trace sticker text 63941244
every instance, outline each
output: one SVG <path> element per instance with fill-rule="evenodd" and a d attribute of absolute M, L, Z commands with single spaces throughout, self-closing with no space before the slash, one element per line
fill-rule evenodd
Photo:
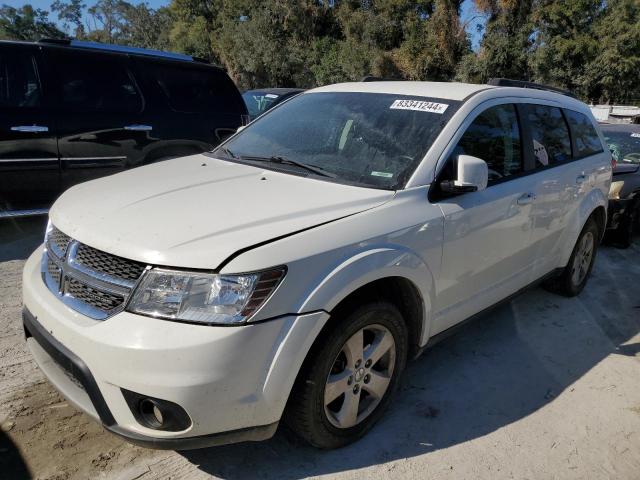
<path fill-rule="evenodd" d="M 432 113 L 443 114 L 446 110 L 448 108 L 448 104 L 437 103 L 435 102 L 412 100 L 404 99 L 396 99 L 389 108 L 392 109 L 411 110 Z"/>

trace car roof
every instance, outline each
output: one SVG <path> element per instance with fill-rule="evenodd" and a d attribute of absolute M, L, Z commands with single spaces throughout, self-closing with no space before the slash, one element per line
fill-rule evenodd
<path fill-rule="evenodd" d="M 223 71 L 219 66 L 211 64 L 205 60 L 185 54 L 144 48 L 102 43 L 97 42 L 63 39 L 42 39 L 37 42 L 8 40 L 0 40 L 0 45 L 29 45 L 38 47 L 67 49 L 73 51 L 88 51 L 103 52 L 111 54 L 132 55 L 138 58 L 142 58 L 154 60 L 165 60 L 176 61 L 196 65 L 200 65 L 214 68 Z"/>
<path fill-rule="evenodd" d="M 342 83 L 324 86 L 309 91 L 309 93 L 320 92 L 345 92 L 378 93 L 417 96 L 463 101 L 468 97 L 478 92 L 499 87 L 482 84 L 474 84 L 455 82 L 399 81 L 369 81 L 367 82 L 356 82 Z"/>

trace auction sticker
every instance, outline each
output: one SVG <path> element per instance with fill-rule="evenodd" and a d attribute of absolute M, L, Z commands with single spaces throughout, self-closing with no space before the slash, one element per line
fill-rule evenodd
<path fill-rule="evenodd" d="M 632 132 L 631 137 L 636 138 L 640 138 L 640 133 L 633 133 Z"/>
<path fill-rule="evenodd" d="M 449 105 L 440 103 L 433 102 L 402 99 L 396 99 L 389 108 L 392 109 L 411 110 L 432 113 L 442 114 L 445 112 Z"/>

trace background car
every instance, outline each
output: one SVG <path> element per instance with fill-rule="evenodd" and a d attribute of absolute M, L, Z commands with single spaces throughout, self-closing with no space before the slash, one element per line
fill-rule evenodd
<path fill-rule="evenodd" d="M 601 125 L 602 130 L 613 156 L 617 163 L 613 171 L 613 178 L 609 196 L 608 233 L 608 239 L 620 247 L 627 248 L 632 244 L 634 234 L 640 227 L 640 125 L 629 124 L 617 125 Z"/>
<path fill-rule="evenodd" d="M 283 101 L 292 97 L 304 91 L 304 89 L 296 88 L 268 88 L 264 89 L 248 90 L 243 93 L 242 96 L 248 110 L 251 121 Z"/>
<path fill-rule="evenodd" d="M 60 193 L 75 184 L 137 166 L 161 160 L 210 150 L 235 131 L 245 121 L 247 112 L 239 91 L 224 70 L 187 55 L 88 42 L 49 40 L 36 43 L 18 42 L 0 42 L 0 217 L 42 213 Z"/>

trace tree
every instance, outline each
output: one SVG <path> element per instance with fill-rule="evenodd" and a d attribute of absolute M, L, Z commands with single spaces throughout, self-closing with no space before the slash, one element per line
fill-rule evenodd
<path fill-rule="evenodd" d="M 71 27 L 75 26 L 74 36 L 77 38 L 83 38 L 85 35 L 85 31 L 82 19 L 83 19 L 83 11 L 87 6 L 80 0 L 55 0 L 51 5 L 51 10 L 53 13 L 57 13 L 58 20 L 61 21 L 64 29 L 67 33 L 71 33 Z"/>
<path fill-rule="evenodd" d="M 475 0 L 476 8 L 487 17 L 485 31 L 478 54 L 470 53 L 459 63 L 457 77 L 462 80 L 480 83 L 484 83 L 493 77 L 501 77 L 524 80 L 532 80 L 532 71 L 529 60 L 533 52 L 533 43 L 534 25 L 532 21 L 533 0 Z"/>
<path fill-rule="evenodd" d="M 593 59 L 585 68 L 584 76 L 586 84 L 591 85 L 589 96 L 591 100 L 615 103 L 640 102 L 640 84 L 638 80 L 640 76 L 640 3 L 636 0 L 608 0 L 606 9 L 600 17 L 593 28 L 598 46 L 597 53 Z"/>
<path fill-rule="evenodd" d="M 535 51 L 531 59 L 531 65 L 536 81 L 553 85 L 572 91 L 582 98 L 591 98 L 594 93 L 594 85 L 590 82 L 586 73 L 586 68 L 598 55 L 602 48 L 594 32 L 594 26 L 606 9 L 603 0 L 568 0 L 564 1 L 542 0 L 534 12 L 533 18 L 536 26 L 535 34 Z"/>
<path fill-rule="evenodd" d="M 48 12 L 40 9 L 34 9 L 31 5 L 27 4 L 18 9 L 7 5 L 0 6 L 0 39 L 11 40 L 29 40 L 33 41 L 42 38 L 64 38 L 65 34 L 58 29 L 48 18 Z"/>

